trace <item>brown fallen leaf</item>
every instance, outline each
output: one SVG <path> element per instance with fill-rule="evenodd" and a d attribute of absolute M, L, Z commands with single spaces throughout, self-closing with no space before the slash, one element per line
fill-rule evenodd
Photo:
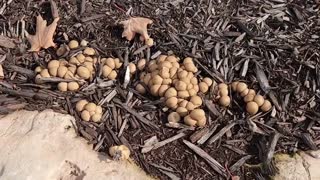
<path fill-rule="evenodd" d="M 57 26 L 57 22 L 59 21 L 59 17 L 56 17 L 52 23 L 48 26 L 47 25 L 47 21 L 43 19 L 40 15 L 37 16 L 36 29 L 36 34 L 34 35 L 29 35 L 29 33 L 25 31 L 26 35 L 27 38 L 31 45 L 31 47 L 29 51 L 35 52 L 40 51 L 41 48 L 47 49 L 47 48 L 56 46 L 54 42 L 53 41 L 53 36 Z"/>
<path fill-rule="evenodd" d="M 150 38 L 147 32 L 147 26 L 148 24 L 152 24 L 154 22 L 150 19 L 141 17 L 132 17 L 127 20 L 119 22 L 122 24 L 124 28 L 124 30 L 122 34 L 122 37 L 126 37 L 126 39 L 130 41 L 131 40 L 135 37 L 136 33 L 140 34 L 141 35 L 140 38 L 142 41 Z"/>

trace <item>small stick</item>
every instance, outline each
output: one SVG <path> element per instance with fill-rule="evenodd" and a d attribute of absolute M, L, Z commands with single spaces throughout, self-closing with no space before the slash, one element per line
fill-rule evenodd
<path fill-rule="evenodd" d="M 82 15 L 85 11 L 86 4 L 86 0 L 82 0 L 81 2 L 80 15 Z"/>
<path fill-rule="evenodd" d="M 221 129 L 217 134 L 210 138 L 208 144 L 212 144 L 214 142 L 218 139 L 220 138 L 235 125 L 237 124 L 234 122 L 230 124 Z"/>
<path fill-rule="evenodd" d="M 51 10 L 52 16 L 55 20 L 55 18 L 59 18 L 59 14 L 58 9 L 56 3 L 52 0 L 50 0 Z"/>
<path fill-rule="evenodd" d="M 152 150 L 157 149 L 167 144 L 183 137 L 187 134 L 184 133 L 180 133 L 167 139 L 156 143 L 156 144 L 153 145 L 153 148 L 150 148 L 142 152 L 146 153 Z"/>
<path fill-rule="evenodd" d="M 207 153 L 203 150 L 190 142 L 185 140 L 182 141 L 192 150 L 206 161 L 212 168 L 214 170 L 221 175 L 225 177 L 227 177 L 226 170 L 222 165 L 213 158 Z"/>

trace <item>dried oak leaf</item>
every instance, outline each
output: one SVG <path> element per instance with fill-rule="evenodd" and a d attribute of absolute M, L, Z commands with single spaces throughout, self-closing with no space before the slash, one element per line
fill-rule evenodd
<path fill-rule="evenodd" d="M 55 47 L 55 43 L 53 41 L 53 36 L 57 26 L 57 22 L 59 21 L 59 17 L 56 17 L 52 23 L 48 26 L 47 25 L 47 21 L 43 19 L 40 15 L 37 16 L 36 29 L 36 34 L 34 35 L 29 35 L 26 31 L 26 36 L 31 45 L 31 47 L 29 51 L 35 52 L 40 51 L 41 47 L 42 48 L 46 49 L 50 47 Z"/>
<path fill-rule="evenodd" d="M 132 17 L 127 20 L 119 22 L 123 25 L 124 29 L 123 34 L 122 32 L 122 37 L 126 37 L 126 39 L 130 41 L 131 40 L 134 38 L 136 33 L 140 34 L 141 35 L 140 38 L 142 40 L 146 40 L 150 38 L 147 32 L 147 26 L 148 24 L 152 24 L 154 22 L 150 19 L 141 17 Z"/>

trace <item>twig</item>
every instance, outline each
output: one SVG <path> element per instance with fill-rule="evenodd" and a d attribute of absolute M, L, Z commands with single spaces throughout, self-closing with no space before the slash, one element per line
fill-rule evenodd
<path fill-rule="evenodd" d="M 50 3 L 52 16 L 54 19 L 57 18 L 59 18 L 59 14 L 58 9 L 56 3 L 52 0 L 50 0 Z"/>
<path fill-rule="evenodd" d="M 190 142 L 185 140 L 183 140 L 184 143 L 197 154 L 205 160 L 216 172 L 225 177 L 227 177 L 226 170 L 223 166 L 219 163 L 203 150 Z"/>
<path fill-rule="evenodd" d="M 197 141 L 197 145 L 198 144 L 200 145 L 205 143 L 211 136 L 216 130 L 217 128 L 220 124 L 216 124 L 216 125 L 210 127 L 210 130 Z"/>
<path fill-rule="evenodd" d="M 81 0 L 80 14 L 81 15 L 85 12 L 86 2 L 86 0 Z"/>
<path fill-rule="evenodd" d="M 235 163 L 230 167 L 230 171 L 233 172 L 237 170 L 248 160 L 253 156 L 251 155 L 247 155 L 243 157 Z"/>
<path fill-rule="evenodd" d="M 218 139 L 220 138 L 229 130 L 235 125 L 238 124 L 234 122 L 229 124 L 223 128 L 215 135 L 209 139 L 208 144 L 212 144 L 214 142 Z"/>
<path fill-rule="evenodd" d="M 149 148 L 148 149 L 143 151 L 145 153 L 150 152 L 150 151 L 161 147 L 167 144 L 183 137 L 187 134 L 184 133 L 180 133 L 167 139 L 159 142 L 155 143 L 152 148 L 147 147 Z"/>

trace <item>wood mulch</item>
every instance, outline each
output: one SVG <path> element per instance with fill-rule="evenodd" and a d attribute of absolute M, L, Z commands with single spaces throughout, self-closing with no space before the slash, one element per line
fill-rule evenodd
<path fill-rule="evenodd" d="M 61 19 L 54 38 L 56 44 L 66 43 L 71 39 L 85 39 L 104 56 L 120 58 L 122 61 L 135 62 L 143 57 L 149 59 L 163 53 L 173 53 L 181 58 L 189 56 L 195 58 L 201 74 L 229 83 L 235 80 L 244 80 L 252 87 L 268 97 L 275 107 L 271 112 L 258 114 L 252 117 L 246 115 L 244 103 L 233 94 L 231 106 L 226 109 L 220 107 L 207 98 L 204 107 L 210 120 L 205 128 L 199 129 L 185 126 L 171 127 L 166 123 L 166 113 L 162 111 L 163 102 L 154 97 L 141 95 L 134 90 L 134 86 L 138 80 L 138 75 L 133 78 L 127 88 L 123 88 L 124 70 L 120 72 L 116 82 L 106 81 L 96 78 L 80 91 L 75 93 L 60 93 L 53 82 L 40 85 L 34 83 L 35 67 L 57 57 L 53 48 L 34 53 L 27 52 L 29 45 L 22 32 L 26 30 L 31 33 L 35 31 L 35 16 L 39 13 L 51 23 L 50 3 L 43 1 L 25 1 L 5 0 L 0 3 L 0 63 L 4 70 L 4 78 L 0 82 L 0 114 L 5 114 L 19 109 L 36 110 L 53 109 L 58 112 L 71 114 L 76 117 L 78 134 L 94 145 L 94 150 L 105 153 L 111 145 L 126 144 L 132 151 L 132 158 L 148 173 L 160 179 L 232 179 L 265 179 L 275 171 L 272 164 L 273 153 L 280 152 L 292 153 L 298 150 L 310 150 L 318 149 L 320 144 L 320 3 L 316 0 L 271 0 L 259 1 L 245 0 L 233 1 L 211 0 L 172 0 L 132 0 L 122 1 L 102 0 L 56 1 Z M 151 18 L 154 22 L 148 30 L 156 45 L 150 48 L 140 49 L 144 45 L 137 39 L 131 42 L 121 38 L 122 28 L 117 23 L 126 19 L 130 16 L 141 16 Z M 101 104 L 104 108 L 103 123 L 82 122 L 74 109 L 75 102 L 82 98 Z"/>

